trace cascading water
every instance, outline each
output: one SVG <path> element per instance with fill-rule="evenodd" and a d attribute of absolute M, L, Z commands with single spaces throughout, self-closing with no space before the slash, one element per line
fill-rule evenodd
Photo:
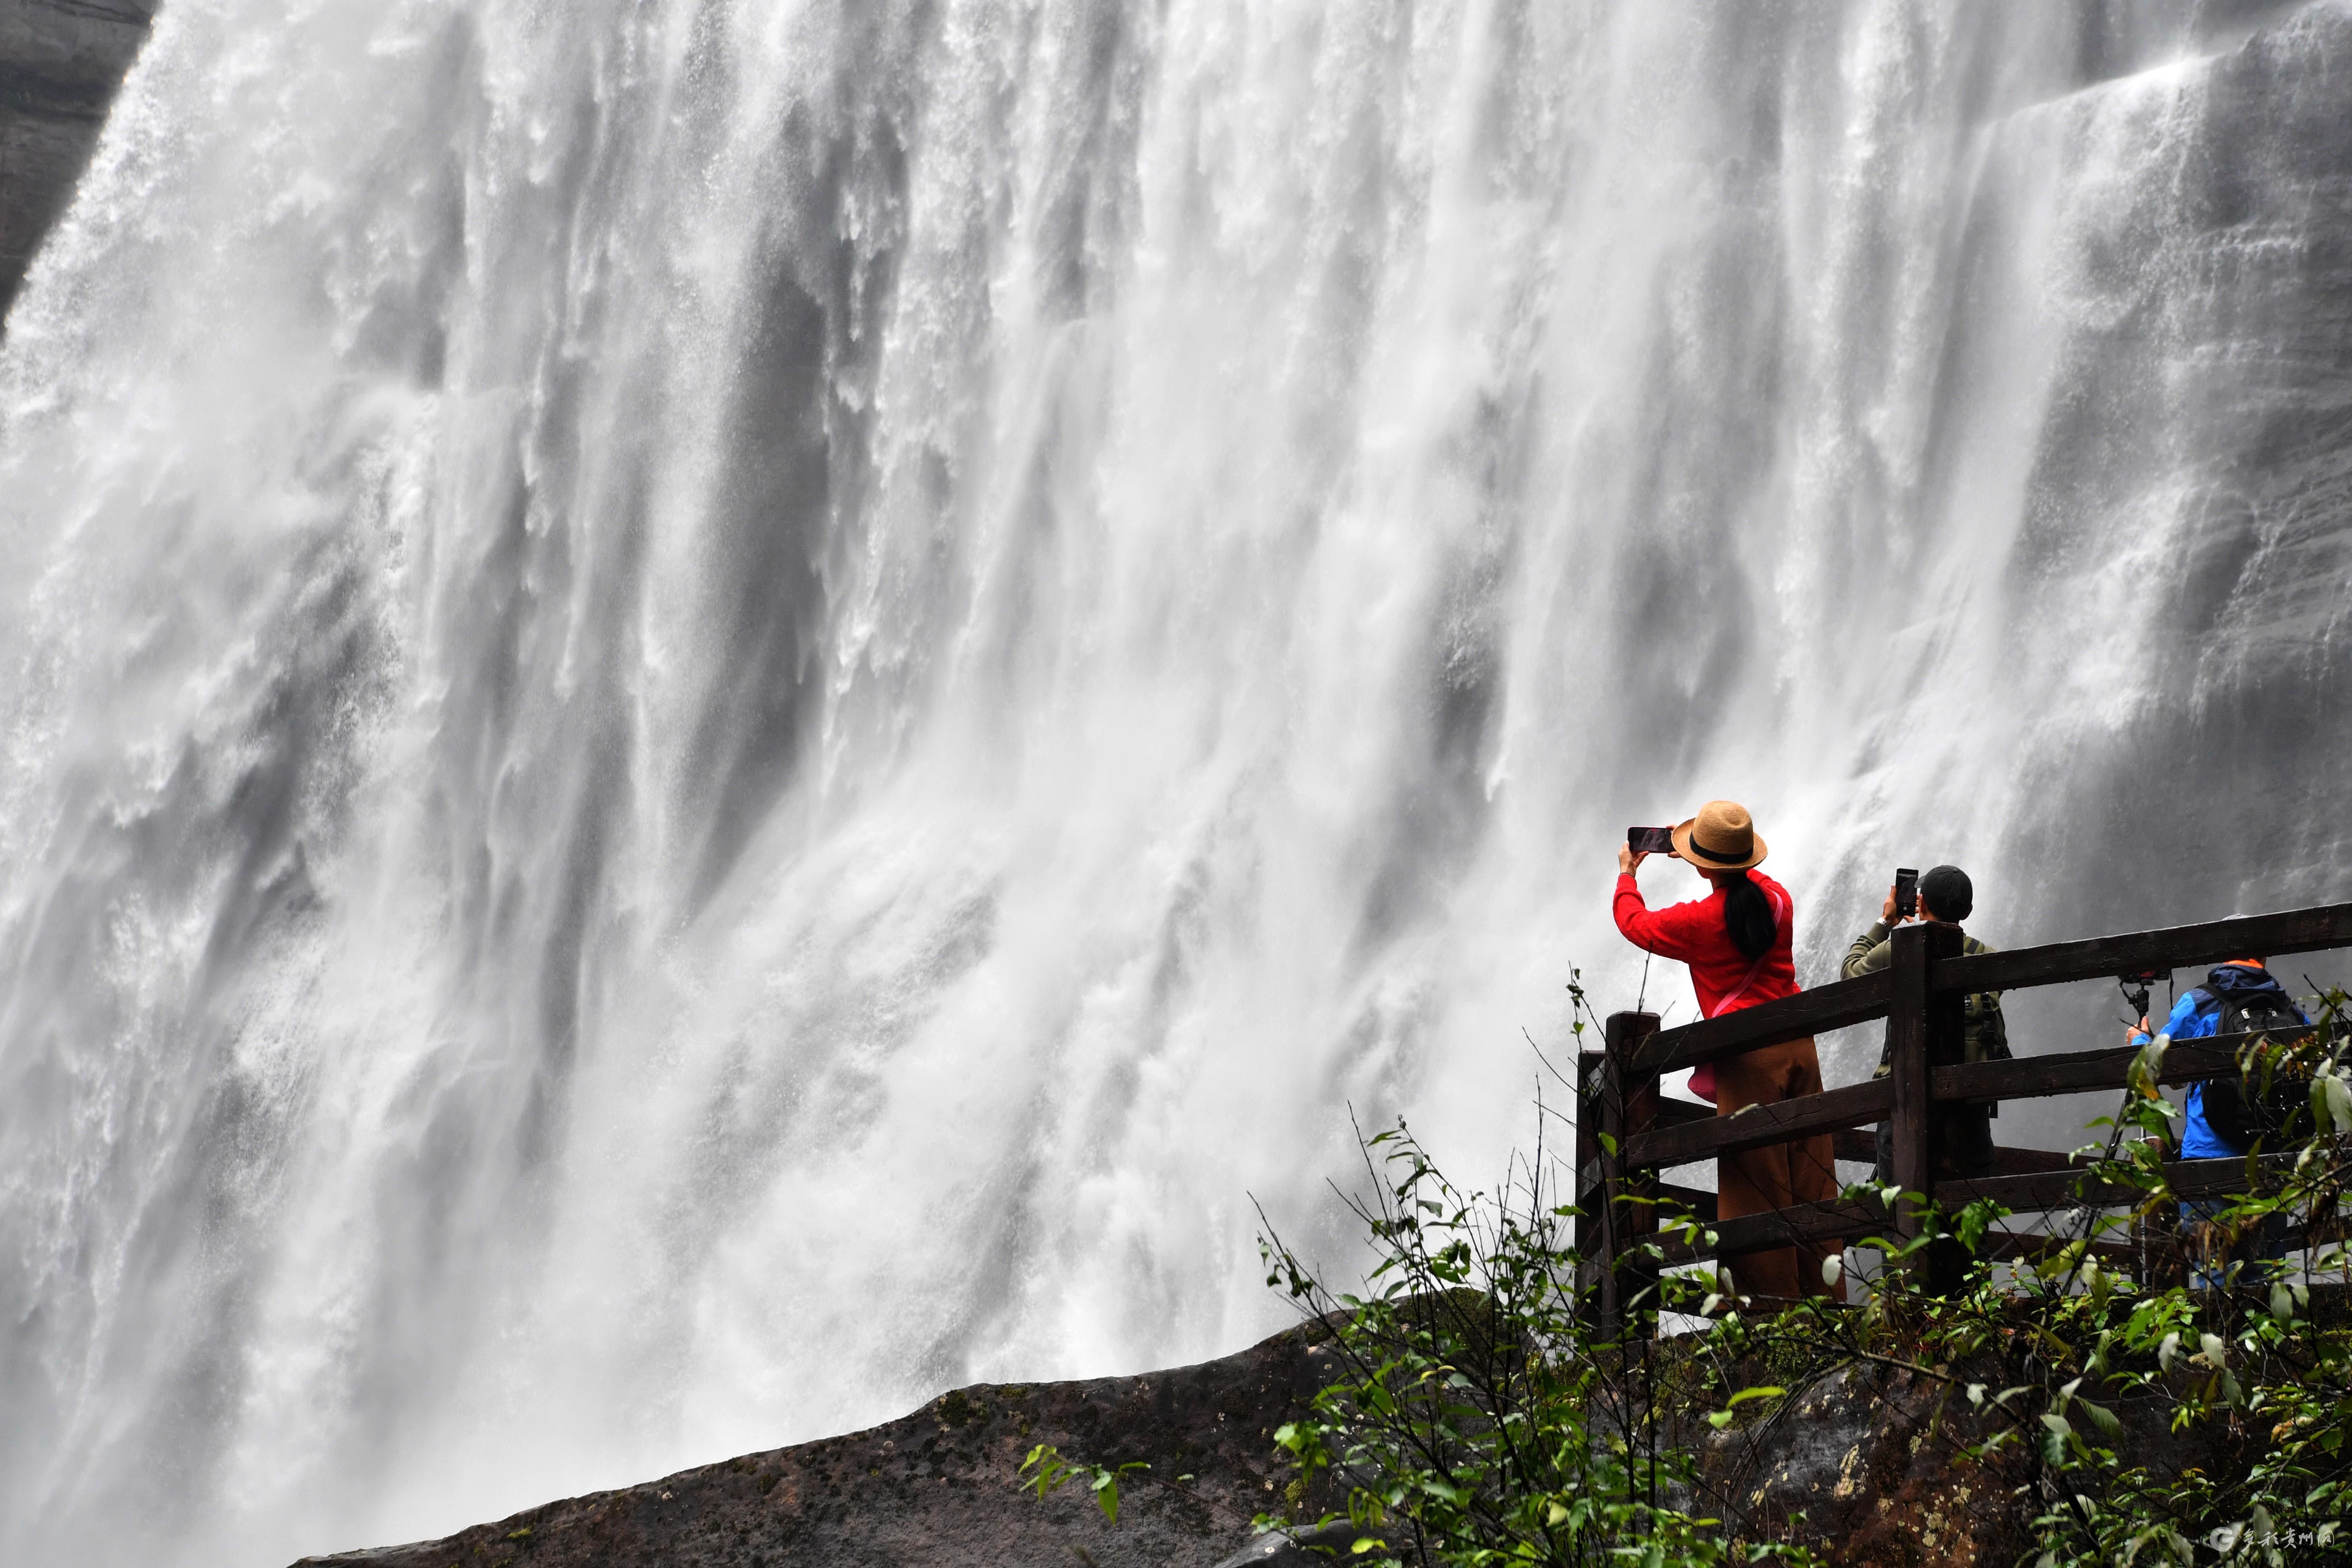
<path fill-rule="evenodd" d="M 951 1384 L 1136 1369 L 1228 1350 L 1285 1320 L 1259 1283 L 1249 1201 L 1337 1247 L 1322 1181 L 1351 1158 L 1348 1118 L 1405 1111 L 1466 1168 L 1532 1132 L 1528 1041 L 1563 1042 L 1570 965 L 1615 1005 L 1641 982 L 1604 911 L 1619 831 L 1731 794 L 1753 805 L 1801 905 L 1801 969 L 1820 981 L 1897 861 L 1971 866 L 1989 937 L 2014 942 L 2347 896 L 2344 700 L 2352 664 L 2352 11 L 2340 5 L 1578 5 L 1517 0 L 170 0 L 81 195 L 12 315 L 0 375 L 0 1560 L 22 1564 L 249 1563 L 437 1531 L 539 1500 L 884 1417 Z M 2057 1034 L 2112 1011 L 2083 997 L 2037 1014 Z"/>

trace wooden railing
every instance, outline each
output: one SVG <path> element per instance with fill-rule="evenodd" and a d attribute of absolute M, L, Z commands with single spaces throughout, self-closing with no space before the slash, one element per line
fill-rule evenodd
<path fill-rule="evenodd" d="M 2019 1212 L 2129 1205 L 2139 1194 L 2105 1186 L 2059 1152 L 1997 1148 L 1993 1173 L 1970 1180 L 1937 1180 L 1942 1119 L 1937 1108 L 2126 1088 L 2136 1049 L 2126 1047 L 1969 1064 L 1962 1058 L 1967 994 L 2152 973 L 2256 955 L 2266 957 L 2352 947 L 2352 903 L 1967 956 L 1960 926 L 1933 922 L 1896 929 L 1886 970 L 1669 1030 L 1649 1013 L 1619 1013 L 1606 1019 L 1602 1050 L 1583 1052 L 1578 1063 L 1580 1252 L 1597 1271 L 1596 1306 L 1603 1331 L 1615 1332 L 1644 1293 L 1654 1295 L 1658 1267 L 1876 1234 L 1913 1239 L 1927 1220 L 1916 1194 L 1947 1209 L 1990 1197 Z M 1829 1132 L 1838 1159 L 1875 1162 L 1874 1139 L 1860 1128 L 1890 1123 L 1893 1183 L 1906 1195 L 1891 1212 L 1873 1201 L 1837 1200 L 1718 1221 L 1713 1193 L 1662 1184 L 1661 1169 Z M 1885 1018 L 1889 1070 L 1885 1078 L 1726 1115 L 1659 1095 L 1662 1075 L 1762 1047 Z M 2159 1081 L 2175 1085 L 2236 1074 L 2243 1036 L 2206 1038 L 2173 1047 L 2163 1059 Z M 2167 1166 L 2175 1194 L 2186 1198 L 2242 1191 L 2249 1175 L 2245 1160 L 2178 1162 Z M 1706 1225 L 1705 1240 L 1657 1243 L 1659 1202 L 1677 1202 Z M 1992 1250 L 2031 1255 L 2051 1237 L 2007 1237 Z M 1954 1261 L 1931 1252 L 1930 1271 L 1949 1272 Z M 2139 1248 L 2100 1243 L 2119 1262 Z"/>

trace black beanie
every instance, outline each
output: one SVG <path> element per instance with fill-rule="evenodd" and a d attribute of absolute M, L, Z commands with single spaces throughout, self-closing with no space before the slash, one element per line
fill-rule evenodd
<path fill-rule="evenodd" d="M 1939 919 L 1951 921 L 1963 921 L 1969 916 L 1973 908 L 1973 886 L 1966 873 L 1955 866 L 1944 865 L 1933 868 L 1922 876 L 1918 884 L 1919 896 Z"/>

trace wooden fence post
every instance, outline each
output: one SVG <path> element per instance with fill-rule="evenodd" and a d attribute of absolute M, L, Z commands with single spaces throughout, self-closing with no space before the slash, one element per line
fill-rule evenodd
<path fill-rule="evenodd" d="M 1962 953 L 1965 937 L 1958 926 L 1937 921 L 1899 928 L 1893 935 L 1889 968 L 1892 992 L 1886 1035 L 1892 1087 L 1892 1179 L 1906 1196 L 1899 1200 L 1893 1228 L 1905 1241 L 1917 1237 L 1925 1226 L 1924 1200 L 1931 1200 L 1937 1175 L 1946 1168 L 1939 1117 L 1932 1095 L 1932 1069 L 1964 1060 L 1965 998 L 1959 992 L 1936 993 L 1929 985 L 1930 964 Z M 1953 1247 L 1936 1247 L 1927 1257 L 1929 1289 L 1947 1291 L 1958 1285 L 1964 1260 Z"/>
<path fill-rule="evenodd" d="M 1575 1226 L 1575 1248 L 1588 1267 L 1600 1258 L 1604 1230 L 1602 1170 L 1598 1135 L 1601 1123 L 1605 1053 L 1601 1049 L 1585 1049 L 1578 1054 L 1575 1085 L 1577 1100 L 1573 1202 L 1579 1210 Z"/>
<path fill-rule="evenodd" d="M 1658 1029 L 1658 1016 L 1647 1013 L 1616 1013 L 1605 1019 L 1599 1131 L 1609 1138 L 1599 1149 L 1602 1183 L 1599 1321 L 1602 1338 L 1614 1338 L 1629 1327 L 1636 1311 L 1655 1309 L 1656 1270 L 1654 1263 L 1632 1256 L 1655 1232 L 1656 1171 L 1630 1169 L 1624 1155 L 1628 1140 L 1655 1127 L 1658 1075 L 1635 1071 L 1633 1058 Z"/>
<path fill-rule="evenodd" d="M 1577 1062 L 1576 1150 L 1573 1201 L 1579 1212 L 1575 1223 L 1575 1249 L 1580 1259 L 1578 1315 L 1584 1327 L 1597 1336 L 1603 1329 L 1604 1279 L 1609 1270 L 1606 1170 L 1598 1136 L 1604 1120 L 1605 1051 L 1592 1048 L 1580 1051 Z"/>

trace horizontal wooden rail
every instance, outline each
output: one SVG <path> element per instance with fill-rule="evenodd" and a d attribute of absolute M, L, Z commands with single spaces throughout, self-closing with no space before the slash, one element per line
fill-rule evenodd
<path fill-rule="evenodd" d="M 2068 1152 L 2002 1146 L 1993 1149 L 1995 1173 L 2018 1174 L 2075 1168 Z M 1874 1132 L 1856 1131 L 1833 1133 L 1833 1151 L 1836 1160 L 1875 1165 L 1877 1150 Z"/>
<path fill-rule="evenodd" d="M 2040 1259 L 2075 1245 L 2079 1238 L 2031 1232 L 1988 1232 L 1979 1245 L 1979 1256 L 1995 1260 Z M 2137 1260 L 2138 1248 L 2127 1242 L 2091 1241 L 2086 1244 L 2087 1252 L 2120 1272 L 2128 1272 Z"/>
<path fill-rule="evenodd" d="M 1824 1131 L 1875 1121 L 1887 1114 L 1892 1104 L 1892 1087 L 1885 1079 L 1875 1080 L 1789 1100 L 1748 1106 L 1734 1115 L 1719 1115 L 1639 1134 L 1628 1140 L 1625 1154 L 1630 1167 L 1684 1165 L 1710 1156 L 1792 1141 Z"/>
<path fill-rule="evenodd" d="M 2234 958 L 2283 955 L 2352 946 L 2352 904 L 2335 905 L 1939 960 L 1930 966 L 1930 985 L 1938 991 L 2006 990 L 2089 980 L 2112 979 L 2122 973 L 2215 964 Z"/>
<path fill-rule="evenodd" d="M 1979 1245 L 1979 1256 L 1990 1260 L 2040 1259 L 2074 1245 L 2076 1238 L 2039 1234 L 1988 1232 Z M 1807 1236 L 1808 1241 L 1848 1241 L 1885 1232 L 1889 1222 L 1856 1213 L 1826 1219 L 1817 1227 L 1822 1234 Z M 1712 1257 L 1735 1258 L 1744 1252 L 1765 1250 L 1790 1244 L 1784 1234 L 1755 1245 L 1743 1245 L 1740 1252 L 1702 1247 L 1692 1249 L 1673 1242 L 1664 1247 L 1668 1266 L 1700 1261 Z M 2137 1260 L 2137 1248 L 2128 1243 L 2099 1239 L 2086 1244 L 2088 1253 L 2119 1272 L 2127 1272 Z M 2289 1240 L 2299 1246 L 2302 1233 L 2298 1232 Z"/>
<path fill-rule="evenodd" d="M 1889 979 L 1884 972 L 1858 979 L 1839 981 L 1754 1006 L 1654 1034 L 1635 1055 L 1631 1068 L 1637 1075 L 1664 1074 L 1739 1052 L 1883 1018 L 1887 1015 L 1891 994 Z"/>
<path fill-rule="evenodd" d="M 2142 1202 L 2147 1194 L 2129 1185 L 2096 1181 L 2085 1172 L 2008 1175 L 1937 1183 L 1934 1196 L 1949 1210 L 1978 1200 L 1992 1201 L 2021 1213 L 2080 1207 L 2128 1207 Z M 2173 1196 L 2184 1200 L 2230 1194 L 2247 1190 L 2247 1160 L 2240 1157 L 2168 1162 L 2163 1168 Z M 2263 1180 L 2284 1175 L 2293 1165 L 2294 1155 L 2264 1156 L 2257 1163 Z"/>
<path fill-rule="evenodd" d="M 2139 1047 L 2117 1047 L 1934 1068 L 1930 1072 L 1935 1098 L 1939 1102 L 1976 1102 L 2025 1100 L 2065 1093 L 2124 1089 Z M 2161 1085 L 2178 1085 L 2237 1075 L 2239 1049 L 2263 1034 L 2247 1033 L 2219 1037 L 2204 1037 L 2168 1047 L 2157 1077 Z M 2267 1037 L 2283 1042 L 2307 1037 L 2313 1030 L 2269 1031 Z"/>
<path fill-rule="evenodd" d="M 1661 1203 L 1677 1205 L 1706 1223 L 1712 1224 L 1717 1216 L 1717 1194 L 1712 1190 L 1688 1187 L 1674 1184 L 1660 1183 L 1655 1195 Z M 1591 1214 L 1604 1198 L 1604 1190 L 1596 1184 L 1580 1194 L 1578 1205 Z"/>
<path fill-rule="evenodd" d="M 1710 1124 L 1717 1119 L 1717 1111 L 1710 1106 L 1660 1097 L 1654 1102 L 1654 1128 L 1677 1127 L 1693 1123 Z M 1598 1187 L 1601 1182 L 1601 1161 L 1597 1147 L 1579 1167 L 1579 1189 L 1580 1194 Z"/>
<path fill-rule="evenodd" d="M 1715 1257 L 1728 1258 L 1812 1241 L 1845 1240 L 1887 1232 L 1892 1219 L 1874 1197 L 1799 1206 L 1722 1221 L 1712 1226 L 1716 1240 L 1708 1245 L 1704 1234 L 1687 1243 L 1670 1230 L 1661 1244 L 1665 1265 L 1672 1266 Z M 2147 1196 L 2137 1188 L 2098 1181 L 2078 1167 L 2062 1172 L 1938 1182 L 1935 1198 L 1949 1212 L 1978 1199 L 1998 1202 L 2020 1213 L 2089 1208 L 2126 1208 Z M 2246 1160 L 2216 1159 L 2169 1163 L 2164 1167 L 2176 1196 L 2185 1199 L 2222 1195 L 2246 1190 Z M 2292 1165 L 2291 1156 L 2261 1161 L 2265 1178 L 2284 1174 Z"/>
<path fill-rule="evenodd" d="M 1662 1247 L 1667 1267 L 1717 1258 L 1727 1258 L 1803 1242 L 1849 1242 L 1890 1232 L 1892 1218 L 1873 1202 L 1840 1202 L 1738 1218 L 1715 1226 L 1716 1244 L 1708 1247 L 1702 1238 L 1689 1245 L 1671 1237 Z M 2039 1258 L 2060 1249 L 2074 1239 L 2029 1232 L 1995 1232 L 1986 1234 L 1979 1253 L 1988 1258 Z M 2118 1266 L 2128 1261 L 2133 1249 L 2120 1241 L 2093 1241 L 2090 1251 Z M 1793 1228 L 1788 1219 L 1797 1215 Z"/>
<path fill-rule="evenodd" d="M 1712 1229 L 1716 1240 L 1710 1245 L 1704 1230 L 1687 1243 L 1669 1230 L 1661 1244 L 1664 1264 L 1669 1267 L 1715 1257 L 1729 1258 L 1806 1242 L 1841 1240 L 1885 1231 L 1892 1224 L 1886 1210 L 1874 1198 L 1856 1201 L 1836 1200 L 1719 1221 Z"/>
<path fill-rule="evenodd" d="M 1995 1173 L 2006 1175 L 2063 1171 L 2076 1167 L 2070 1154 L 2059 1152 L 2004 1146 L 1997 1146 L 1993 1151 Z"/>
<path fill-rule="evenodd" d="M 1886 1116 L 1892 1091 L 1883 1078 L 1808 1097 L 1751 1107 L 1727 1118 L 1689 1102 L 1661 1100 L 1654 1130 L 1628 1139 L 1624 1156 L 1629 1168 L 1669 1167 L 1828 1131 L 1855 1129 Z M 2139 1048 L 2124 1047 L 1932 1068 L 1933 1093 L 1939 1103 L 1985 1103 L 2125 1088 Z M 2236 1074 L 2238 1049 L 2263 1035 L 2249 1033 L 2200 1038 L 2168 1047 L 2157 1076 L 2160 1085 L 2180 1085 Z M 2001 1174 L 2066 1168 L 2065 1154 L 2034 1150 L 2005 1150 Z M 1838 1142 L 1837 1159 L 1874 1162 L 1876 1150 L 1871 1135 L 1858 1132 Z M 2312 1031 L 2270 1032 L 2267 1037 L 2283 1041 L 2303 1037 Z"/>
<path fill-rule="evenodd" d="M 1678 1205 L 1703 1224 L 1711 1226 L 1717 1221 L 1718 1194 L 1712 1191 L 1661 1183 L 1657 1194 L 1662 1203 Z"/>
<path fill-rule="evenodd" d="M 1882 1078 L 1800 1099 L 1751 1107 L 1728 1118 L 1699 1104 L 1661 1099 L 1654 1131 L 1628 1139 L 1624 1158 L 1631 1168 L 1672 1166 L 1827 1131 L 1840 1131 L 1883 1119 L 1888 1112 L 1892 1090 Z M 1937 1068 L 1930 1071 L 1935 1098 L 1940 1103 L 1981 1103 L 2125 1089 L 2138 1047 L 2117 1047 Z M 2170 1087 L 2236 1074 L 2238 1050 L 2263 1035 L 2247 1033 L 2200 1038 L 2169 1047 L 2161 1063 L 2157 1081 Z M 2052 1151 L 2006 1150 L 2001 1174 L 2066 1168 L 2066 1155 Z M 1839 1141 L 1835 1157 L 1856 1162 L 1875 1162 L 1873 1136 L 1858 1132 Z M 2271 1031 L 2267 1037 L 2282 1041 L 2304 1037 L 2312 1031 Z"/>
<path fill-rule="evenodd" d="M 1685 1103 L 1662 1100 L 1655 1130 L 1628 1139 L 1623 1156 L 1629 1168 L 1668 1167 L 1815 1134 L 1857 1128 L 1886 1117 L 1891 1108 L 1891 1086 L 1880 1079 L 1800 1099 L 1753 1106 L 1727 1118 Z M 2126 1047 L 2053 1056 L 1959 1065 L 1931 1069 L 1935 1099 L 1940 1103 L 1985 1103 L 2125 1088 L 2138 1048 Z M 2168 1048 L 2157 1075 L 2160 1085 L 2180 1085 L 2237 1073 L 2237 1050 L 2257 1034 L 2202 1038 Z M 2007 1150 L 2003 1174 L 2066 1168 L 2065 1154 L 2035 1150 Z M 1875 1144 L 1869 1135 L 1857 1133 L 1838 1142 L 1835 1158 L 1874 1163 Z M 2300 1038 L 2305 1030 L 2294 1036 L 2273 1032 L 2273 1039 Z"/>
<path fill-rule="evenodd" d="M 2284 1250 L 2291 1252 L 2308 1247 L 2318 1247 L 2332 1242 L 2352 1239 L 2352 1215 L 2339 1214 L 2331 1217 L 2323 1216 L 2316 1225 L 2308 1226 L 2291 1226 L 2284 1238 Z"/>
<path fill-rule="evenodd" d="M 1716 1242 L 1707 1244 L 1705 1232 L 1688 1243 L 1670 1230 L 1662 1245 L 1664 1264 L 1669 1267 L 1715 1258 L 1727 1258 L 1807 1242 L 1850 1242 L 1865 1237 L 1888 1236 L 1893 1231 L 1893 1217 L 1874 1200 L 1840 1200 L 1737 1218 L 1712 1226 Z M 2037 1255 L 2050 1247 L 2041 1239 L 2013 1239 L 1988 1234 L 1984 1249 L 1987 1256 Z"/>

